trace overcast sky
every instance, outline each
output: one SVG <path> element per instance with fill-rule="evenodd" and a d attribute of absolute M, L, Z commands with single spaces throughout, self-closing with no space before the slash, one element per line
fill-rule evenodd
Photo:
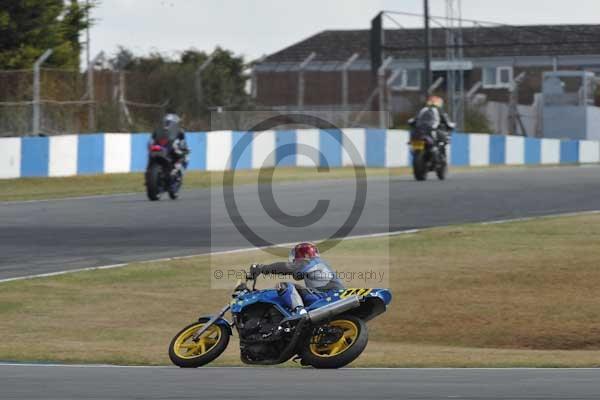
<path fill-rule="evenodd" d="M 92 12 L 97 24 L 92 30 L 91 48 L 92 56 L 102 50 L 113 55 L 118 45 L 126 46 L 138 54 L 158 51 L 167 55 L 175 55 L 179 51 L 193 47 L 200 50 L 212 51 L 217 45 L 243 55 L 249 60 L 277 51 L 322 30 L 331 29 L 365 29 L 369 27 L 371 18 L 380 10 L 395 10 L 422 13 L 422 0 L 100 0 L 100 5 Z M 512 24 L 541 24 L 600 23 L 600 0 L 462 0 L 463 17 Z M 445 0 L 430 0 L 432 15 L 445 15 Z M 423 22 L 416 18 L 397 16 L 396 20 L 405 26 L 418 26 Z M 393 28 L 393 23 L 386 23 L 386 27 Z"/>

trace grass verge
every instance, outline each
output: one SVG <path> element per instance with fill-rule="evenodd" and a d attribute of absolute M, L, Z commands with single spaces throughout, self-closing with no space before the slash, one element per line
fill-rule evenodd
<path fill-rule="evenodd" d="M 338 271 L 359 271 L 366 268 L 383 271 L 394 295 L 393 303 L 386 313 L 370 323 L 370 344 L 355 366 L 486 367 L 593 367 L 600 366 L 600 296 L 596 295 L 600 283 L 600 215 L 571 216 L 492 225 L 468 225 L 432 229 L 418 233 L 393 237 L 345 241 L 325 254 Z M 211 266 L 246 266 L 252 262 L 263 262 L 275 258 L 267 253 L 257 251 L 227 255 L 193 258 L 160 263 L 137 263 L 121 269 L 89 271 L 53 277 L 0 284 L 0 360 L 150 364 L 168 364 L 166 350 L 172 335 L 199 315 L 214 312 L 229 300 L 230 290 L 211 289 Z M 235 339 L 217 365 L 239 365 Z"/>
<path fill-rule="evenodd" d="M 49 199 L 129 193 L 145 192 L 144 178 L 143 173 L 124 173 L 119 174 L 84 175 L 68 177 L 36 178 L 0 179 L 0 201 L 15 201 Z M 272 182 L 314 181 L 318 180 L 351 179 L 355 177 L 355 169 L 350 167 L 333 168 L 328 171 L 319 171 L 315 168 L 300 168 L 278 167 L 273 169 Z M 184 190 L 204 188 L 223 185 L 223 171 L 188 171 L 185 176 L 184 183 Z M 267 178 L 259 177 L 260 170 L 241 170 L 235 173 L 235 184 L 254 184 L 263 182 L 270 182 L 270 174 L 267 168 Z M 375 177 L 406 176 L 412 174 L 412 169 L 405 167 L 399 168 L 366 168 L 367 177 Z M 452 167 L 450 174 L 469 171 L 498 170 L 508 170 L 521 168 L 548 168 L 556 165 L 545 165 L 541 166 L 501 166 L 479 167 Z M 435 178 L 431 174 L 430 179 Z"/>
<path fill-rule="evenodd" d="M 68 177 L 40 178 L 25 178 L 0 180 L 0 201 L 12 201 L 46 199 L 141 192 L 145 192 L 144 178 L 143 173 L 125 173 L 119 174 L 87 175 Z M 355 177 L 355 172 L 353 168 L 339 168 L 320 172 L 313 168 L 286 168 L 278 167 L 274 169 L 273 182 L 285 182 L 305 180 L 348 179 Z M 185 174 L 184 189 L 195 189 L 223 185 L 223 172 L 199 171 L 190 171 Z M 382 176 L 399 176 L 407 174 L 411 171 L 407 168 L 366 168 L 367 175 L 371 177 Z M 247 184 L 259 182 L 259 170 L 241 170 L 235 173 L 235 184 Z"/>

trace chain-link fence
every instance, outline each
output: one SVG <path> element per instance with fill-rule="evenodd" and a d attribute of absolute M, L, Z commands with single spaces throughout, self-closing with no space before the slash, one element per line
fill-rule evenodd
<path fill-rule="evenodd" d="M 34 88 L 34 70 L 0 71 L 0 136 L 44 135 L 118 131 L 149 131 L 155 128 L 164 111 L 166 104 L 149 101 L 148 96 L 144 96 L 144 80 L 141 73 L 124 72 L 109 70 L 95 70 L 91 80 L 87 73 L 71 70 L 41 68 L 39 79 L 39 101 L 35 101 Z M 134 85 L 131 91 L 140 97 L 133 99 L 127 96 L 127 88 L 131 81 Z M 39 130 L 35 131 L 34 118 L 38 118 Z"/>

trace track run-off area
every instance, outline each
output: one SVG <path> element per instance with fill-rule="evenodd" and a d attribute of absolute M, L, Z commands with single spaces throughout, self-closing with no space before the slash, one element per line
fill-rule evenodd
<path fill-rule="evenodd" d="M 269 192 L 269 185 L 239 185 L 234 190 L 237 214 L 226 208 L 222 187 L 184 191 L 178 201 L 149 202 L 142 193 L 83 198 L 0 203 L 0 280 L 68 270 L 253 247 L 231 221 L 230 215 L 241 216 L 246 224 L 271 243 L 287 243 L 304 240 L 316 240 L 328 237 L 346 222 L 355 200 L 358 185 L 352 180 L 325 181 L 282 183 L 273 185 L 273 198 L 280 210 L 265 210 L 265 202 L 261 203 L 259 192 Z M 368 178 L 365 204 L 350 235 L 366 235 L 463 223 L 480 222 L 595 210 L 600 209 L 600 166 L 493 169 L 452 173 L 447 181 L 414 182 L 411 177 Z M 320 198 L 329 201 L 327 211 L 321 219 L 303 228 L 290 228 L 286 221 L 310 213 Z"/>

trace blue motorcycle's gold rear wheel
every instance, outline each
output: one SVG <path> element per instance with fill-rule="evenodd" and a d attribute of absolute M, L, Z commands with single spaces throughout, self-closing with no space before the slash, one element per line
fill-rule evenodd
<path fill-rule="evenodd" d="M 176 365 L 185 368 L 195 368 L 206 364 L 217 358 L 227 347 L 229 340 L 229 333 L 227 329 L 220 325 L 215 324 L 211 326 L 198 338 L 194 341 L 194 336 L 206 323 L 208 319 L 203 319 L 182 329 L 172 340 L 169 349 L 169 356 L 172 362 Z"/>
<path fill-rule="evenodd" d="M 359 332 L 359 328 L 355 322 L 347 319 L 337 319 L 328 324 L 331 327 L 337 328 L 343 331 L 342 335 L 339 340 L 333 343 L 321 346 L 317 344 L 319 339 L 318 337 L 313 337 L 314 343 L 310 343 L 310 350 L 315 356 L 322 357 L 329 357 L 336 356 L 349 349 L 356 340 Z"/>
<path fill-rule="evenodd" d="M 309 364 L 316 368 L 339 368 L 348 364 L 356 359 L 364 350 L 368 342 L 368 333 L 366 323 L 361 319 L 352 315 L 343 315 L 321 325 L 329 328 L 333 328 L 340 331 L 339 336 L 334 342 L 330 342 L 324 343 L 320 335 L 316 334 L 309 338 L 305 345 L 301 356 L 304 363 Z"/>

